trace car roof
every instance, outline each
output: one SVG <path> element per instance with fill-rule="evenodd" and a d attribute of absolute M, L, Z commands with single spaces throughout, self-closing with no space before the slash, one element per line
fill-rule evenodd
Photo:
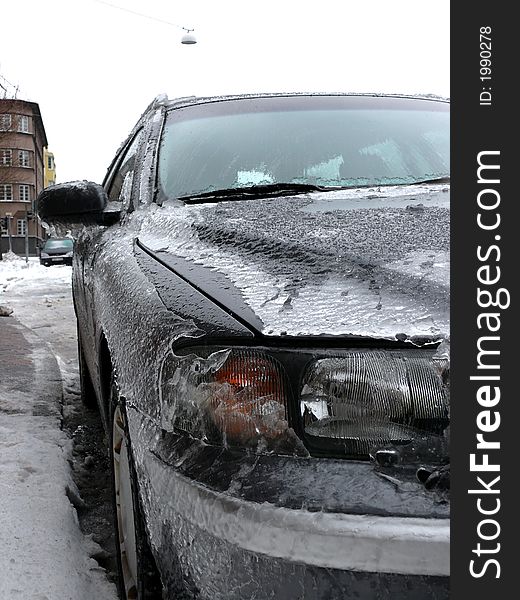
<path fill-rule="evenodd" d="M 233 94 L 214 96 L 194 96 L 182 97 L 170 99 L 164 94 L 157 96 L 151 104 L 149 108 L 156 108 L 159 106 L 165 106 L 169 108 L 176 108 L 184 106 L 216 102 L 233 100 L 271 98 L 296 97 L 353 97 L 396 98 L 424 100 L 429 100 L 448 103 L 450 99 L 444 97 L 432 94 L 407 94 L 391 93 L 329 92 L 276 92 L 274 93 L 261 93 Z"/>

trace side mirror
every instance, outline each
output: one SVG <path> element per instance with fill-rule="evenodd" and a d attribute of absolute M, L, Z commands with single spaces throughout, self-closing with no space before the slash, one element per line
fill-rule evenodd
<path fill-rule="evenodd" d="M 89 223 L 110 224 L 116 222 L 120 215 L 120 205 L 116 202 L 116 210 L 111 208 L 105 190 L 99 184 L 85 181 L 75 181 L 67 183 L 54 185 L 45 189 L 39 194 L 36 202 L 37 212 L 41 220 L 49 224 L 58 223 Z"/>

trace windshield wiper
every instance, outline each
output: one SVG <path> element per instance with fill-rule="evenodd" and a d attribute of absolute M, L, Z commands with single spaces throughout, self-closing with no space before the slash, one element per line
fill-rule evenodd
<path fill-rule="evenodd" d="M 319 191 L 329 191 L 345 189 L 372 187 L 376 187 L 377 184 L 354 185 L 340 186 L 322 186 L 305 183 L 283 183 L 264 184 L 240 187 L 214 190 L 186 195 L 178 198 L 180 200 L 188 204 L 202 203 L 207 202 L 216 202 L 224 200 L 246 200 L 256 198 L 264 198 L 296 195 Z M 443 176 L 443 177 L 421 180 L 406 184 L 393 184 L 396 185 L 417 185 L 427 183 L 450 183 L 450 176 Z M 379 186 L 385 186 L 380 183 Z"/>
<path fill-rule="evenodd" d="M 282 196 L 303 194 L 318 191 L 327 191 L 341 189 L 341 186 L 333 187 L 327 187 L 303 183 L 274 183 L 272 184 L 256 185 L 244 187 L 231 188 L 215 190 L 183 196 L 178 198 L 186 203 L 216 202 L 223 199 L 230 200 L 245 200 L 255 198 L 275 197 Z"/>

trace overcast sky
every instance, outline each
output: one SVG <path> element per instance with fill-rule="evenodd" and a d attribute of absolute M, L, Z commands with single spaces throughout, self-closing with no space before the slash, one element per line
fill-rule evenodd
<path fill-rule="evenodd" d="M 195 29 L 197 45 L 180 45 L 182 31 L 170 25 L 118 10 L 93 0 L 2 0 L 0 35 L 0 75 L 19 87 L 18 97 L 39 103 L 51 151 L 55 153 L 58 181 L 85 179 L 101 182 L 115 152 L 149 102 L 160 93 L 166 92 L 169 97 L 264 91 L 360 91 L 449 94 L 449 0 L 263 0 L 255 3 L 244 0 L 105 0 L 112 4 Z"/>

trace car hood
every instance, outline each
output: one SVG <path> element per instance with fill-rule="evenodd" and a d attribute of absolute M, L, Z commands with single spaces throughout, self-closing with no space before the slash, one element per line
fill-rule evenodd
<path fill-rule="evenodd" d="M 134 217 L 139 221 L 138 241 L 141 245 L 207 295 L 242 318 L 263 335 L 314 336 L 354 336 L 396 340 L 410 339 L 418 343 L 445 338 L 449 336 L 449 188 L 446 184 L 402 186 L 320 192 L 290 197 L 266 198 L 191 205 L 167 203 L 162 207 L 152 207 L 145 218 Z"/>

